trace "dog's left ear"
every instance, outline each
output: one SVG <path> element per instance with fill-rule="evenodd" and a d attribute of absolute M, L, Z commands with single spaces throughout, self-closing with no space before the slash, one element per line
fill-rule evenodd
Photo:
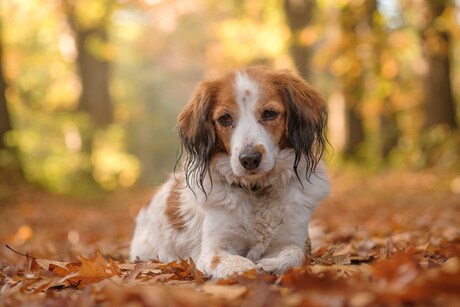
<path fill-rule="evenodd" d="M 200 189 L 206 194 L 203 183 L 206 175 L 209 171 L 211 156 L 215 146 L 216 137 L 210 111 L 217 92 L 218 86 L 217 82 L 209 81 L 200 84 L 191 99 L 183 109 L 178 118 L 178 130 L 181 143 L 186 152 L 185 163 L 184 167 L 187 179 L 187 183 L 190 188 L 190 179 L 194 180 Z"/>
<path fill-rule="evenodd" d="M 327 141 L 326 135 L 327 115 L 327 106 L 324 100 L 316 90 L 300 77 L 289 71 L 283 71 L 278 74 L 275 80 L 280 89 L 282 96 L 287 107 L 286 137 L 288 146 L 294 148 L 295 154 L 294 169 L 297 175 L 297 168 L 301 158 L 305 157 L 307 165 L 306 174 L 307 179 L 315 170 L 316 166 L 319 162 L 326 147 Z"/>

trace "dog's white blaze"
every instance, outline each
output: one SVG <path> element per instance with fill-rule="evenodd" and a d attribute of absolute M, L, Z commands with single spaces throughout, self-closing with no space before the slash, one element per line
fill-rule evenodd
<path fill-rule="evenodd" d="M 259 99 L 260 94 L 260 90 L 258 84 L 254 81 L 250 79 L 248 75 L 244 73 L 238 72 L 236 75 L 235 85 L 236 97 L 237 102 L 240 109 L 244 109 L 248 111 L 252 111 L 254 113 L 256 105 Z"/>
<path fill-rule="evenodd" d="M 231 165 L 234 173 L 238 176 L 242 176 L 246 171 L 239 161 L 239 155 L 242 149 L 249 145 L 256 146 L 263 146 L 265 150 L 260 164 L 256 172 L 263 173 L 270 171 L 274 167 L 276 146 L 272 141 L 269 134 L 259 122 L 256 112 L 260 97 L 260 90 L 259 85 L 246 74 L 238 72 L 236 75 L 235 86 L 235 92 L 236 100 L 239 110 L 235 129 L 232 136 L 231 143 Z"/>

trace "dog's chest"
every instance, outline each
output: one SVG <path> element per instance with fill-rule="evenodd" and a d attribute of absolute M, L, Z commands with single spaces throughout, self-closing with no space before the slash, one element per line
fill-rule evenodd
<path fill-rule="evenodd" d="M 246 238 L 255 243 L 258 242 L 263 242 L 271 239 L 276 231 L 284 222 L 286 213 L 285 209 L 280 200 L 255 200 L 246 201 L 244 208 L 240 213 L 241 215 L 241 229 L 245 234 Z"/>

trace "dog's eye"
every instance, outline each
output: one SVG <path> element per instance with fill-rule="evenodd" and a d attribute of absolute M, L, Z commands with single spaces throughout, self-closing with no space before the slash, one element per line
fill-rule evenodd
<path fill-rule="evenodd" d="M 275 119 L 278 115 L 279 113 L 273 110 L 267 109 L 269 110 L 265 110 L 262 114 L 262 120 L 265 121 L 271 120 Z"/>
<path fill-rule="evenodd" d="M 222 125 L 223 126 L 228 126 L 232 125 L 233 121 L 232 118 L 230 114 L 225 114 L 221 116 L 217 119 L 218 123 Z"/>

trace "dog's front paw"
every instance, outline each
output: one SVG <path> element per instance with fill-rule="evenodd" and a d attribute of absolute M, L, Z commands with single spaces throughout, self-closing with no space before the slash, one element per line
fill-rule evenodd
<path fill-rule="evenodd" d="M 217 278 L 222 278 L 230 276 L 235 274 L 239 274 L 254 269 L 258 269 L 255 263 L 249 259 L 236 255 L 227 255 L 222 261 L 222 263 L 217 266 L 215 272 L 212 274 Z"/>
<path fill-rule="evenodd" d="M 263 271 L 278 274 L 282 273 L 288 269 L 297 266 L 301 266 L 305 259 L 305 256 L 301 248 L 293 246 L 284 249 L 279 252 L 276 256 L 271 257 L 263 258 L 256 262 L 257 267 Z"/>
<path fill-rule="evenodd" d="M 257 269 L 256 264 L 251 260 L 238 255 L 223 255 L 215 254 L 212 258 L 210 262 L 205 263 L 204 265 L 200 265 L 207 274 L 212 276 L 212 278 L 225 278 L 233 275 L 242 273 L 253 269 Z"/>
<path fill-rule="evenodd" d="M 257 268 L 263 270 L 263 271 L 277 274 L 281 273 L 284 271 L 284 267 L 282 263 L 279 262 L 279 259 L 275 258 L 265 258 L 256 262 Z"/>

